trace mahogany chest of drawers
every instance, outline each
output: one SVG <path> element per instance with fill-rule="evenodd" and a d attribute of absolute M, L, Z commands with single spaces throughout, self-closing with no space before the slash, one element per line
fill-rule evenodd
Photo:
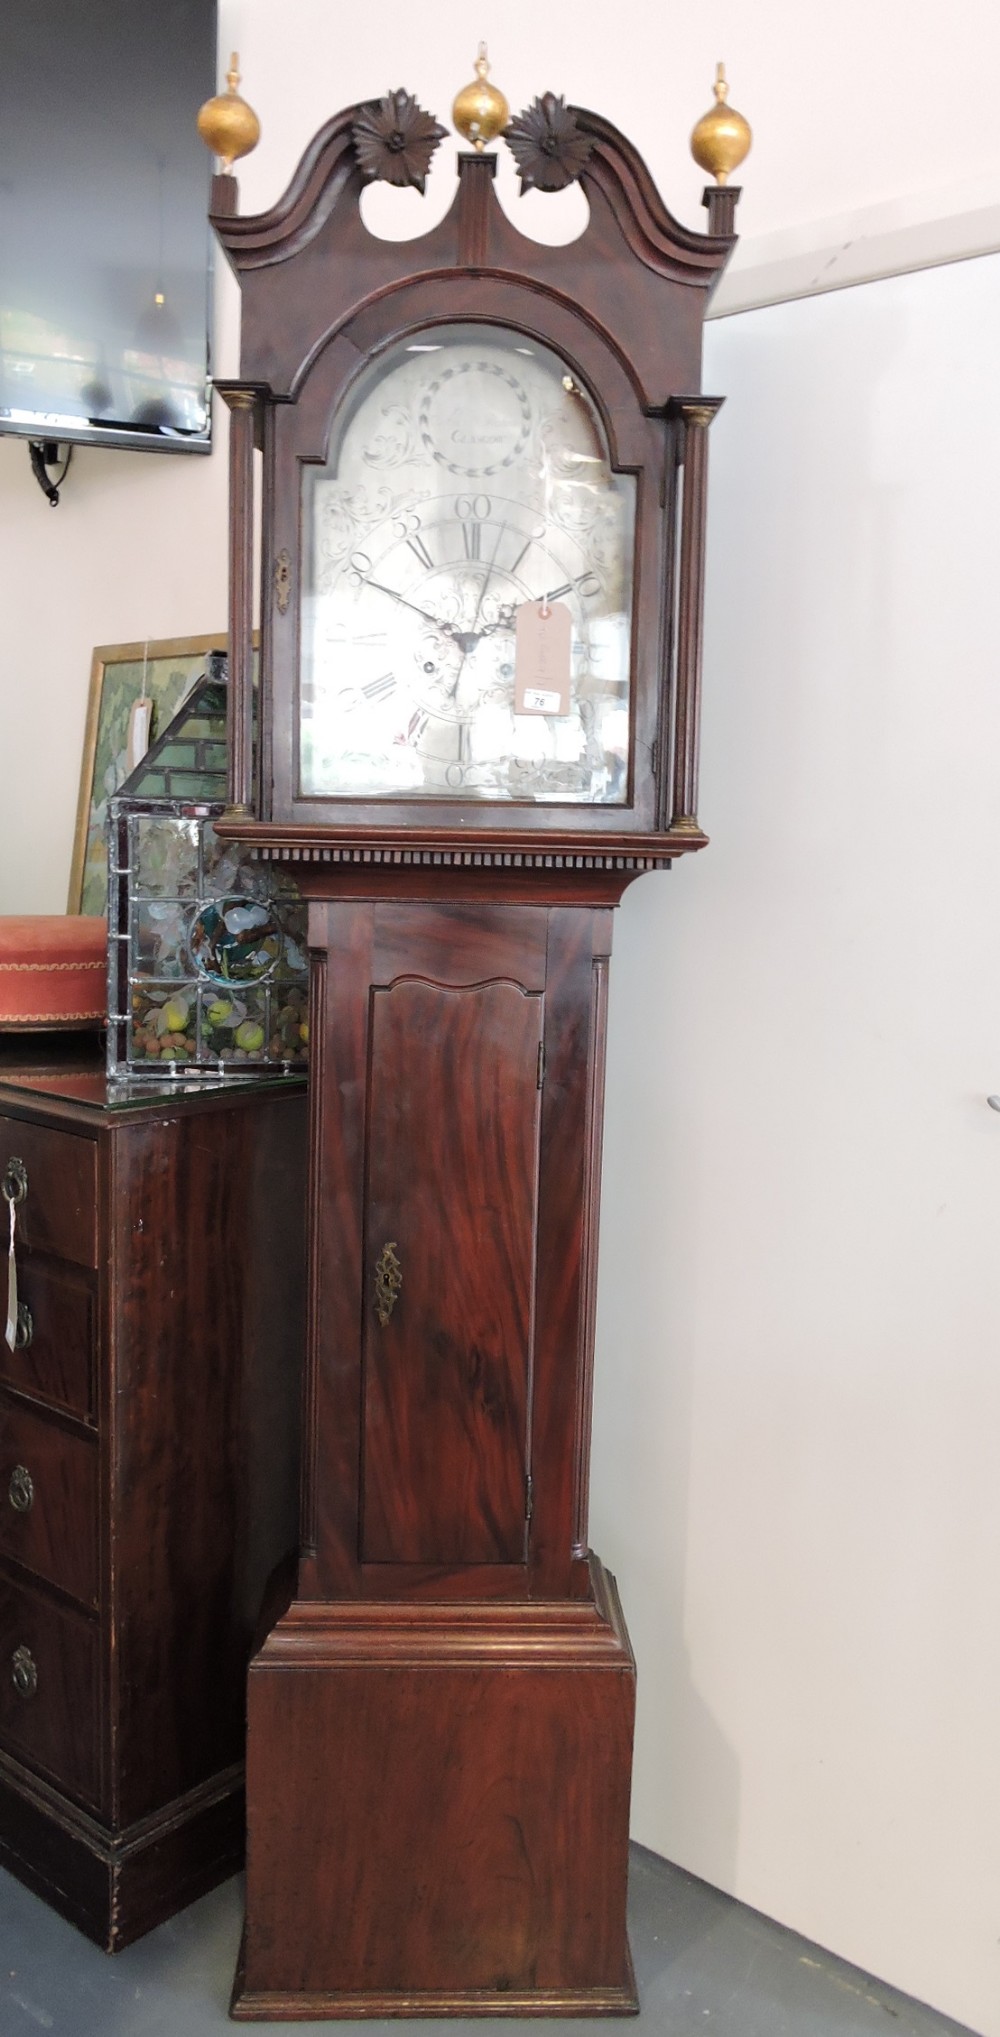
<path fill-rule="evenodd" d="M 19 1332 L 13 1352 L 0 1334 L 0 1861 L 109 1951 L 124 1945 L 227 1875 L 242 1861 L 245 1674 L 254 1624 L 268 1575 L 296 1541 L 297 1448 L 304 1253 L 305 1094 L 300 1084 L 271 1082 L 113 1104 L 98 1064 L 18 1071 L 10 1049 L 0 1052 L 0 1185 L 15 1195 Z M 0 1205 L 7 1272 L 8 1202 Z"/>

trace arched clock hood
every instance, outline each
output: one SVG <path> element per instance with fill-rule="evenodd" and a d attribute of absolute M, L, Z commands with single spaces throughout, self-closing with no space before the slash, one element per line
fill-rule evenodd
<path fill-rule="evenodd" d="M 366 185 L 378 179 L 421 189 L 444 128 L 403 91 L 344 108 L 315 135 L 283 196 L 264 214 L 240 216 L 233 176 L 213 179 L 211 221 L 241 286 L 242 332 L 240 378 L 216 384 L 231 409 L 231 823 L 267 857 L 346 861 L 369 855 L 451 855 L 459 831 L 464 855 L 534 858 L 541 836 L 548 856 L 610 858 L 630 876 L 703 845 L 696 795 L 708 427 L 721 401 L 701 393 L 702 331 L 708 299 L 732 250 L 736 190 L 718 185 L 705 192 L 710 232 L 697 234 L 672 217 L 635 147 L 607 119 L 546 93 L 506 128 L 524 189 L 552 190 L 578 179 L 590 210 L 583 234 L 564 246 L 543 245 L 517 231 L 495 196 L 495 157 L 473 150 L 459 155 L 456 194 L 447 215 L 423 236 L 391 242 L 367 230 L 360 203 Z M 627 805 L 612 813 L 561 802 L 525 813 L 514 803 L 420 804 L 308 798 L 296 776 L 302 601 L 301 486 L 306 467 L 324 458 L 332 426 L 364 365 L 401 338 L 465 320 L 522 334 L 552 347 L 587 391 L 602 420 L 613 468 L 635 474 L 638 491 Z M 261 648 L 261 741 L 255 753 L 252 736 L 253 446 L 264 453 Z"/>

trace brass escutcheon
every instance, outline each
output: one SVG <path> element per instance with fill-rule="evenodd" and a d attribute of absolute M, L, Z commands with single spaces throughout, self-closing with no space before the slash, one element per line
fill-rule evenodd
<path fill-rule="evenodd" d="M 28 1191 L 28 1178 L 25 1163 L 18 1156 L 11 1156 L 6 1165 L 0 1186 L 0 1191 L 8 1204 L 20 1204 L 25 1198 Z"/>
<path fill-rule="evenodd" d="M 31 1344 L 33 1337 L 33 1318 L 28 1304 L 19 1302 L 17 1314 L 14 1349 L 25 1349 Z"/>
<path fill-rule="evenodd" d="M 18 1464 L 12 1471 L 9 1483 L 8 1494 L 10 1504 L 17 1512 L 26 1513 L 32 1508 L 35 1493 L 33 1481 L 27 1467 Z"/>
<path fill-rule="evenodd" d="M 12 1657 L 12 1682 L 19 1695 L 27 1699 L 34 1695 L 38 1686 L 38 1675 L 37 1666 L 29 1649 L 22 1645 L 15 1650 Z"/>
<path fill-rule="evenodd" d="M 376 1267 L 375 1284 L 375 1308 L 380 1325 L 384 1327 L 388 1325 L 403 1282 L 401 1267 L 397 1255 L 395 1241 L 384 1244 Z"/>

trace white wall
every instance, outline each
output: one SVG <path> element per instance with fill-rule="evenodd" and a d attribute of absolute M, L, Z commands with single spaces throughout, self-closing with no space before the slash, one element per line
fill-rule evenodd
<path fill-rule="evenodd" d="M 640 1667 L 634 1832 L 653 1848 L 984 2032 L 1000 2032 L 1000 1759 L 997 1752 L 1000 1635 L 999 1120 L 984 1100 L 1000 1083 L 1000 809 L 995 604 L 1000 458 L 1000 256 L 727 320 L 710 330 L 709 383 L 729 393 L 714 429 L 702 814 L 713 845 L 691 865 L 634 884 L 618 917 L 612 973 L 592 1536 L 619 1575 Z"/>
<path fill-rule="evenodd" d="M 635 1830 L 648 1844 L 997 2037 L 996 1595 L 985 1552 L 996 1542 L 992 1289 L 997 1120 L 980 1101 L 999 1081 L 991 882 L 997 862 L 989 783 L 996 748 L 983 591 L 995 573 L 995 298 L 984 311 L 976 266 L 720 322 L 710 334 L 708 382 L 730 398 L 714 429 L 704 795 L 712 849 L 679 872 L 634 885 L 619 916 L 614 974 L 594 1490 L 594 1541 L 617 1567 L 642 1664 Z M 355 11 L 346 48 L 343 11 L 321 0 L 221 0 L 223 50 L 236 45 L 265 136 L 240 176 L 245 210 L 274 201 L 313 130 L 339 105 L 403 83 L 445 116 L 483 32 L 515 106 L 550 86 L 609 115 L 637 141 L 677 215 L 698 224 L 702 181 L 686 150 L 720 55 L 758 139 L 744 174 L 743 232 L 761 244 L 872 204 L 932 215 L 942 188 L 998 189 L 985 85 L 1000 53 L 995 1 L 847 0 L 824 16 L 779 0 L 665 12 L 658 0 L 623 0 L 617 9 L 486 0 L 474 22 L 459 1 Z M 0 441 L 4 627 L 0 647 L 0 910 L 60 910 L 65 894 L 91 646 L 224 626 L 224 434 L 211 460 L 78 453 L 60 509 L 49 511 L 18 442 Z M 234 293 L 220 286 L 219 371 L 235 372 Z M 427 208 L 445 209 L 448 165 L 441 163 Z M 836 428 L 818 397 L 837 390 Z"/>
<path fill-rule="evenodd" d="M 227 628 L 226 559 L 226 466 L 224 453 L 201 459 L 78 449 L 58 507 L 52 511 L 30 472 L 25 441 L 0 437 L 0 552 L 3 562 L 3 626 L 0 644 L 0 807 L 4 816 L 0 871 L 0 913 L 65 911 L 93 646 L 220 632 Z"/>

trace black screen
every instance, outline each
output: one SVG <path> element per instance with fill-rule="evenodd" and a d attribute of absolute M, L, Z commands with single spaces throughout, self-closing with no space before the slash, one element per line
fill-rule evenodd
<path fill-rule="evenodd" d="M 195 128 L 197 109 L 216 89 L 216 0 L 29 0 L 6 6 L 0 48 L 0 430 L 38 439 L 132 445 L 161 450 L 209 449 L 210 241 L 207 218 L 212 161 Z"/>

